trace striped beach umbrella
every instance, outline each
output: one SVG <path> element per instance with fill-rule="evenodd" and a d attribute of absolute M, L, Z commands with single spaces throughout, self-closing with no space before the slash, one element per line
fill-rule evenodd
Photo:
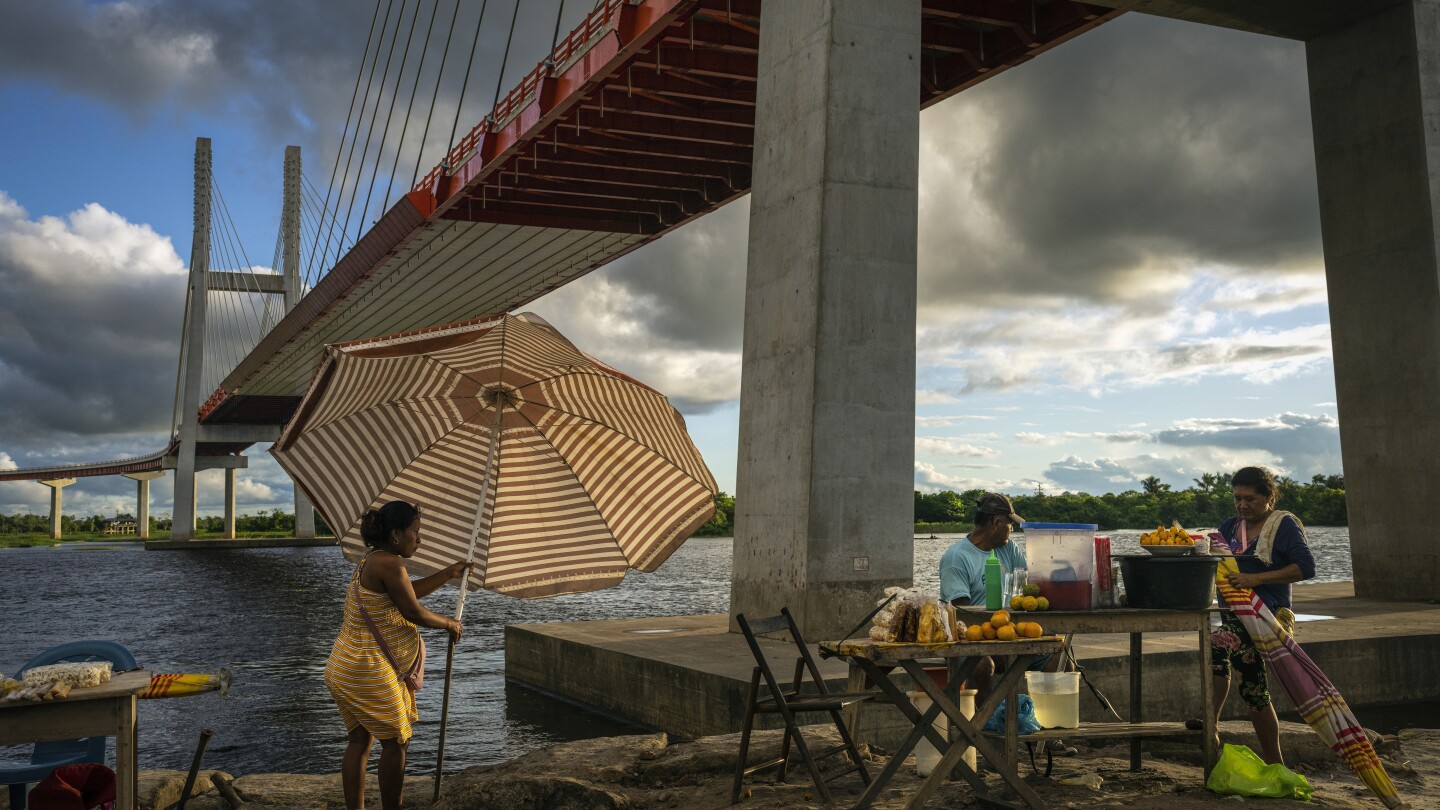
<path fill-rule="evenodd" d="M 629 567 L 651 572 L 713 515 L 717 486 L 685 428 L 683 419 L 662 394 L 580 351 L 542 318 L 529 314 L 495 316 L 330 346 L 301 404 L 270 451 L 336 531 L 346 557 L 358 563 L 366 551 L 359 533 L 360 515 L 393 499 L 411 502 L 422 508 L 422 541 L 407 567 L 413 574 L 430 574 L 461 558 L 473 560 L 467 585 L 525 598 L 596 590 L 620 583 Z"/>

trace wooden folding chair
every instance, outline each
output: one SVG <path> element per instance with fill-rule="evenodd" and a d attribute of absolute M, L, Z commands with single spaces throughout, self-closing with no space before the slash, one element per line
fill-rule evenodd
<path fill-rule="evenodd" d="M 778 766 L 776 783 L 785 782 L 792 741 L 805 763 L 817 791 L 825 803 L 833 801 L 825 783 L 857 770 L 866 786 L 872 780 L 840 713 L 847 706 L 872 699 L 876 693 L 831 693 L 827 688 L 807 645 L 787 607 L 782 609 L 781 615 L 750 621 L 741 613 L 736 618 L 757 663 L 752 674 L 732 792 L 732 804 L 739 802 L 745 777 Z M 747 764 L 749 744 L 756 714 L 777 713 L 783 717 L 786 728 L 780 758 L 752 765 Z M 757 636 L 787 630 L 798 650 L 793 679 L 788 689 L 782 689 L 758 643 Z M 795 715 L 805 712 L 823 712 L 828 713 L 843 742 L 839 745 L 812 754 L 801 732 Z M 848 754 L 851 765 L 822 778 L 817 764 L 819 760 L 842 752 Z M 801 693 L 802 685 L 807 671 L 816 691 Z M 770 693 L 761 698 L 759 690 L 762 677 Z"/>

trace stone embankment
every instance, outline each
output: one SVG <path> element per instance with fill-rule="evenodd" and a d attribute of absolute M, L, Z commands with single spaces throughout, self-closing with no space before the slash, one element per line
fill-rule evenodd
<path fill-rule="evenodd" d="M 654 734 L 570 742 L 541 749 L 503 764 L 470 768 L 447 776 L 441 802 L 430 805 L 430 779 L 416 776 L 408 779 L 406 808 L 536 810 L 645 810 L 649 808 L 728 808 L 739 735 L 726 735 L 681 742 Z M 1082 748 L 1079 756 L 1057 759 L 1051 779 L 1027 771 L 1027 780 L 1051 808 L 1106 807 L 1175 810 L 1210 808 L 1221 798 L 1204 789 L 1193 748 L 1172 745 L 1153 748 L 1141 773 L 1129 772 L 1127 748 Z M 344 810 L 339 775 L 258 774 L 237 777 L 206 770 L 196 782 L 201 791 L 187 803 L 187 810 L 265 810 L 269 808 Z M 1307 776 L 1317 789 L 1314 807 L 1375 810 L 1381 806 L 1307 728 L 1286 722 L 1282 741 L 1291 767 Z M 1440 810 L 1440 730 L 1415 730 L 1378 740 L 1378 748 L 1402 794 L 1417 809 Z M 749 785 L 740 808 L 821 808 L 802 764 L 797 762 L 788 784 L 776 785 L 765 781 Z M 165 810 L 178 799 L 185 779 L 184 771 L 144 771 L 140 783 L 141 810 Z M 920 783 L 910 762 L 905 764 L 875 806 L 881 810 L 903 807 Z M 931 802 L 930 808 L 975 805 L 968 784 L 950 781 Z M 752 761 L 779 756 L 779 731 L 762 731 L 752 741 Z M 838 808 L 852 804 L 862 788 L 858 776 L 851 774 L 832 783 Z M 1224 741 L 1255 746 L 1247 723 L 1224 723 Z M 807 736 L 818 749 L 839 741 L 816 726 Z M 885 751 L 865 750 L 872 775 L 886 764 Z M 367 806 L 379 807 L 378 787 L 372 774 L 367 791 Z M 1301 807 L 1286 800 L 1264 800 L 1266 808 Z M 999 778 L 990 773 L 986 780 L 998 786 Z M 9 809 L 0 795 L 0 810 Z"/>

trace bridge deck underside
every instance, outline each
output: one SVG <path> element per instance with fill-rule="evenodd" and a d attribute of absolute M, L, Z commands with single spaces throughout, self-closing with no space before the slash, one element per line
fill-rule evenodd
<path fill-rule="evenodd" d="M 397 203 L 222 383 L 201 412 L 205 423 L 283 423 L 297 404 L 327 345 L 514 309 L 750 191 L 761 0 L 604 0 L 553 53 L 553 68 L 542 63 L 497 106 L 492 118 L 467 134 L 415 190 Z M 916 100 L 925 107 L 1019 64 L 1122 13 L 1117 10 L 1062 0 L 923 0 L 922 52 Z"/>

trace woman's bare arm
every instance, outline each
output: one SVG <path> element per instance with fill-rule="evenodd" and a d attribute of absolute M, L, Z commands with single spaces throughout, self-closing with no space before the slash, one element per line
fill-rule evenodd
<path fill-rule="evenodd" d="M 433 612 L 421 605 L 400 557 L 392 554 L 377 554 L 372 557 L 370 564 L 375 566 L 374 572 L 379 579 L 384 591 L 404 618 L 420 626 L 447 630 L 458 641 L 460 634 L 460 624 L 455 620 Z"/>
<path fill-rule="evenodd" d="M 417 598 L 424 598 L 449 582 L 462 576 L 470 565 L 463 561 L 458 561 L 435 573 L 423 578 L 412 580 L 412 587 Z"/>

